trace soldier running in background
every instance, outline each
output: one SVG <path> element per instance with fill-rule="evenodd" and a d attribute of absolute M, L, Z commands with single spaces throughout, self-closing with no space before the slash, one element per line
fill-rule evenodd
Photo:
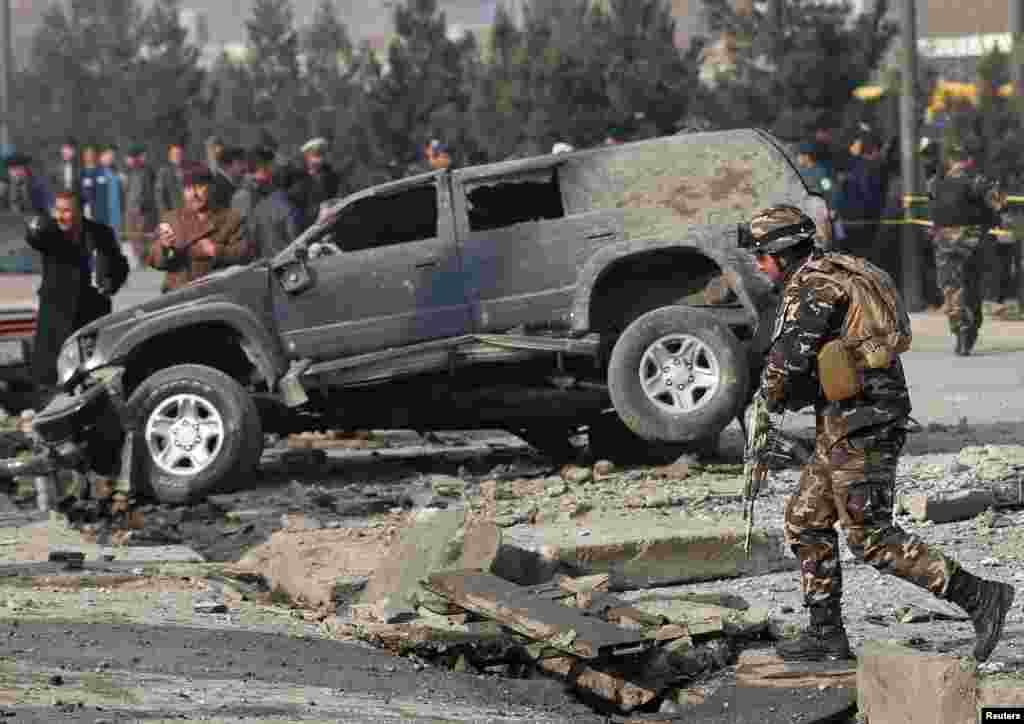
<path fill-rule="evenodd" d="M 954 147 L 947 152 L 945 177 L 934 179 L 930 191 L 930 216 L 933 223 L 932 237 L 935 255 L 937 283 L 943 296 L 943 307 L 948 318 L 950 331 L 956 340 L 955 353 L 961 356 L 969 355 L 975 345 L 983 319 L 982 283 L 984 247 L 992 242 L 990 228 L 999 225 L 998 213 L 1005 204 L 1005 197 L 992 182 L 977 173 L 971 155 L 961 147 Z"/>

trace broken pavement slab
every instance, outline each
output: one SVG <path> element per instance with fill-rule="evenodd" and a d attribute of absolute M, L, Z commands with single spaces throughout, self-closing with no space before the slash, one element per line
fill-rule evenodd
<path fill-rule="evenodd" d="M 360 603 L 372 603 L 386 598 L 393 603 L 414 606 L 420 605 L 426 596 L 420 582 L 434 573 L 448 570 L 477 569 L 486 571 L 492 569 L 502 544 L 502 532 L 494 523 L 477 519 L 469 519 L 465 510 L 446 510 L 427 508 L 418 512 L 413 525 L 405 529 L 386 556 L 373 570 L 368 586 L 359 598 Z"/>
<path fill-rule="evenodd" d="M 526 586 L 550 580 L 560 565 L 580 575 L 609 573 L 611 591 L 662 586 L 678 583 L 757 575 L 796 568 L 797 563 L 785 546 L 781 532 L 756 529 L 753 536 L 751 557 L 747 559 L 743 547 L 745 525 L 739 515 L 701 518 L 632 511 L 627 514 L 609 512 L 591 513 L 585 520 L 548 523 L 534 526 L 520 525 L 504 529 L 502 553 L 495 574 Z"/>
<path fill-rule="evenodd" d="M 857 688 L 859 710 L 871 724 L 973 724 L 976 720 L 977 673 L 973 662 L 955 656 L 920 652 L 894 642 L 866 641 L 858 660 Z"/>
<path fill-rule="evenodd" d="M 429 589 L 468 610 L 491 619 L 535 641 L 580 658 L 590 659 L 647 649 L 652 643 L 642 630 L 631 630 L 605 622 L 562 604 L 485 572 L 468 570 L 451 573 L 438 573 L 430 576 L 427 583 Z"/>
<path fill-rule="evenodd" d="M 914 520 L 944 523 L 969 519 L 997 505 L 996 497 L 991 490 L 967 490 L 948 495 L 930 494 L 916 494 L 905 496 L 902 504 Z"/>

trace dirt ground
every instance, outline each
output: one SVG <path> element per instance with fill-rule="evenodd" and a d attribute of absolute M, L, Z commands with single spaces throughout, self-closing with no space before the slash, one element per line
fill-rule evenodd
<path fill-rule="evenodd" d="M 269 466 L 243 489 L 188 508 L 147 506 L 145 528 L 128 540 L 128 549 L 189 546 L 213 564 L 188 564 L 174 571 L 152 569 L 153 561 L 140 564 L 142 572 L 97 577 L 86 585 L 61 575 L 28 582 L 0 579 L 0 705 L 31 721 L 155 720 L 156 714 L 198 715 L 200 696 L 181 677 L 202 675 L 204 696 L 224 699 L 224 722 L 251 718 L 312 721 L 318 711 L 325 721 L 359 721 L 352 708 L 361 705 L 383 720 L 429 720 L 447 710 L 455 721 L 597 721 L 554 681 L 529 682 L 435 670 L 416 660 L 388 657 L 356 641 L 328 651 L 330 606 L 313 595 L 282 600 L 264 587 L 245 587 L 258 577 L 289 578 L 312 592 L 328 590 L 335 580 L 370 576 L 418 508 L 468 506 L 507 524 L 536 522 L 589 509 L 655 507 L 665 512 L 716 515 L 740 512 L 740 501 L 730 491 L 738 479 L 743 440 L 733 427 L 723 437 L 718 458 L 705 465 L 685 464 L 671 470 L 636 465 L 580 480 L 580 467 L 564 471 L 531 454 L 513 453 L 389 460 L 356 460 L 344 446 L 331 451 L 331 465 L 302 473 Z M 914 350 L 905 357 L 919 431 L 908 439 L 898 481 L 901 492 L 956 492 L 981 486 L 975 468 L 959 464 L 961 451 L 972 446 L 1020 444 L 1024 436 L 1024 322 L 990 320 L 984 327 L 975 357 L 953 358 L 943 316 L 928 314 L 914 316 Z M 973 631 L 957 609 L 912 586 L 857 565 L 843 543 L 846 624 L 854 645 L 879 638 L 909 641 L 920 648 L 965 655 L 973 646 Z M 900 524 L 950 553 L 972 572 L 1018 585 L 1024 582 L 1024 510 L 1008 506 L 992 516 L 939 525 L 917 523 L 903 515 Z M 804 624 L 796 574 L 788 572 L 675 587 L 661 593 L 730 593 L 769 611 L 776 636 Z M 11 527 L 0 530 L 0 556 L 11 562 L 44 561 L 52 548 L 81 544 L 70 530 Z M 1024 615 L 1019 601 L 1010 616 L 1004 641 L 985 670 L 1024 673 Z M 797 485 L 798 472 L 772 474 L 757 507 L 759 526 L 779 529 L 786 498 Z M 47 682 L 58 674 L 67 678 L 97 712 L 56 707 L 76 699 Z M 194 613 L 190 603 L 209 596 L 223 603 L 227 613 Z M 786 429 L 808 436 L 813 417 L 791 414 Z M 727 668 L 702 684 L 710 691 L 729 679 Z M 105 663 L 103 686 L 81 680 Z M 29 684 L 33 695 L 5 699 L 2 689 L 17 690 Z M 443 490 L 453 477 L 463 483 L 464 497 Z M 141 684 L 131 686 L 127 671 L 139 672 Z M 452 702 L 437 698 L 441 692 L 454 692 Z M 234 581 L 238 586 L 210 583 L 214 579 Z M 311 610 L 294 616 L 291 605 Z"/>

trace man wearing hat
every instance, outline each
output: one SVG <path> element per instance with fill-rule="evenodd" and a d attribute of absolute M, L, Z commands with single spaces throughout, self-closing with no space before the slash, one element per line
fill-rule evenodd
<path fill-rule="evenodd" d="M 994 184 L 976 172 L 974 162 L 968 150 L 961 146 L 955 146 L 946 152 L 946 175 L 933 181 L 930 193 L 930 217 L 933 223 L 932 238 L 935 254 L 936 275 L 951 333 L 956 338 L 955 355 L 966 356 L 971 353 L 976 342 L 983 319 L 982 291 L 981 286 L 985 246 L 991 242 L 990 228 L 999 224 L 998 214 L 1005 205 L 1005 195 L 999 192 Z"/>
<path fill-rule="evenodd" d="M 157 218 L 156 194 L 155 190 L 156 182 L 155 173 L 146 163 L 146 147 L 142 144 L 134 144 L 128 148 L 126 160 L 127 164 L 125 191 L 125 241 L 131 245 L 137 259 L 145 258 L 145 235 L 155 230 Z"/>
<path fill-rule="evenodd" d="M 845 250 L 880 263 L 880 250 L 875 247 L 885 200 L 885 182 L 881 140 L 871 129 L 862 126 L 854 136 L 849 148 L 849 159 L 843 178 L 833 196 L 833 206 L 846 232 Z"/>
<path fill-rule="evenodd" d="M 272 193 L 274 189 L 272 184 L 276 153 L 274 149 L 266 146 L 258 146 L 249 152 L 249 164 L 252 169 L 252 173 L 242 179 L 237 190 L 232 197 L 231 207 L 240 213 L 243 221 L 247 224 L 252 217 L 254 209 L 264 198 Z"/>
<path fill-rule="evenodd" d="M 6 161 L 10 180 L 9 196 L 11 210 L 25 215 L 34 214 L 48 214 L 53 202 L 53 197 L 45 181 L 33 173 L 32 164 L 32 158 L 26 154 L 15 153 Z"/>
<path fill-rule="evenodd" d="M 302 230 L 314 223 L 318 216 L 320 204 L 337 197 L 341 179 L 324 157 L 329 145 L 327 139 L 319 137 L 310 140 L 301 147 L 305 168 L 305 172 L 289 192 L 293 202 L 299 207 L 302 214 Z"/>
<path fill-rule="evenodd" d="M 233 196 L 238 189 L 245 174 L 247 165 L 246 153 L 242 148 L 233 146 L 225 149 L 221 156 L 220 163 L 216 170 L 212 170 L 213 176 L 213 185 L 211 189 L 210 206 L 216 208 L 227 208 L 231 206 Z"/>
<path fill-rule="evenodd" d="M 288 195 L 288 191 L 294 184 L 303 171 L 286 164 L 277 166 L 273 172 L 271 182 L 271 193 L 263 197 L 255 207 L 246 224 L 247 237 L 255 248 L 257 255 L 261 257 L 272 257 L 284 249 L 299 235 L 301 216 L 299 209 L 294 205 Z"/>
<path fill-rule="evenodd" d="M 226 150 L 224 140 L 218 135 L 212 135 L 206 139 L 205 148 L 207 163 L 210 173 L 216 176 L 221 167 L 223 155 Z"/>
<path fill-rule="evenodd" d="M 167 163 L 160 167 L 158 171 L 155 190 L 157 202 L 157 209 L 160 216 L 184 206 L 184 199 L 182 182 L 183 178 L 182 165 L 184 161 L 184 144 L 180 141 L 173 141 L 167 145 Z"/>
<path fill-rule="evenodd" d="M 251 246 L 243 240 L 241 217 L 236 210 L 212 208 L 209 202 L 212 174 L 204 164 L 190 163 L 183 166 L 184 206 L 161 216 L 157 242 L 152 244 L 146 259 L 148 266 L 167 271 L 161 290 L 167 292 L 180 288 L 211 272 L 231 265 L 248 263 L 253 257 Z"/>
<path fill-rule="evenodd" d="M 782 293 L 758 394 L 770 412 L 794 411 L 812 406 L 816 417 L 816 452 L 802 470 L 798 490 L 786 503 L 784 537 L 799 562 L 802 596 L 810 624 L 798 638 L 779 642 L 775 652 L 786 661 L 815 661 L 853 658 L 842 614 L 843 578 L 836 522 L 840 524 L 856 561 L 903 580 L 967 611 L 975 631 L 974 660 L 984 662 L 998 643 L 1015 596 L 1014 586 L 969 574 L 956 561 L 893 522 L 896 474 L 912 408 L 898 343 L 851 344 L 846 332 L 866 318 L 876 318 L 871 309 L 890 309 L 895 317 L 887 337 L 910 339 L 910 319 L 890 277 L 879 268 L 853 255 L 822 253 L 816 242 L 816 224 L 804 212 L 791 206 L 776 206 L 757 213 L 741 233 L 741 244 L 754 255 L 759 269 Z M 832 370 L 857 367 L 857 386 L 838 389 L 828 382 Z M 845 350 L 850 362 L 841 365 L 825 348 Z"/>

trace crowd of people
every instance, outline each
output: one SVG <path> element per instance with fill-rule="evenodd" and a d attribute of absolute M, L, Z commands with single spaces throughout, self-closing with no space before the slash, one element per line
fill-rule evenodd
<path fill-rule="evenodd" d="M 56 360 L 62 344 L 74 331 L 110 311 L 110 297 L 123 285 L 131 268 L 142 264 L 165 272 L 162 291 L 172 291 L 216 269 L 276 255 L 318 219 L 323 203 L 338 197 L 340 178 L 326 159 L 330 144 L 326 138 L 313 138 L 301 147 L 302 165 L 290 162 L 271 141 L 247 150 L 227 145 L 216 135 L 205 140 L 205 161 L 186 160 L 184 143 L 170 142 L 163 163 L 151 164 L 143 144 L 129 146 L 121 166 L 116 145 L 79 145 L 73 137 L 63 141 L 58 158 L 48 168 L 24 154 L 9 151 L 4 156 L 6 176 L 0 180 L 0 203 L 29 219 L 26 241 L 42 255 L 43 274 L 33 367 L 34 379 L 44 396 L 57 384 Z"/>
<path fill-rule="evenodd" d="M 133 144 L 125 150 L 123 164 L 119 158 L 120 149 L 114 145 L 80 145 L 73 137 L 64 140 L 58 157 L 51 165 L 22 153 L 8 152 L 3 159 L 4 174 L 0 181 L 0 202 L 13 211 L 27 215 L 51 213 L 57 192 L 79 192 L 83 217 L 111 228 L 126 254 L 135 263 L 150 257 L 150 246 L 161 218 L 170 213 L 187 207 L 185 178 L 198 178 L 207 184 L 209 209 L 233 209 L 244 219 L 250 256 L 273 255 L 316 220 L 320 204 L 338 195 L 340 178 L 326 159 L 330 144 L 323 138 L 312 139 L 301 148 L 302 165 L 291 163 L 268 137 L 264 143 L 249 149 L 226 145 L 219 136 L 211 136 L 205 143 L 205 160 L 187 161 L 184 142 L 170 142 L 164 158 L 154 162 L 143 144 Z M 208 175 L 195 176 L 200 165 Z"/>
<path fill-rule="evenodd" d="M 992 230 L 1013 225 L 1006 194 L 983 173 L 972 150 L 959 142 L 943 145 L 924 137 L 920 149 L 927 177 L 927 215 L 920 221 L 930 225 L 922 235 L 930 248 L 925 255 L 929 298 L 936 299 L 949 319 L 950 332 L 956 340 L 955 354 L 970 355 L 982 322 L 983 300 L 989 299 L 1005 309 L 1004 301 L 1015 295 L 1014 286 L 1020 267 L 1017 239 L 1010 233 L 996 237 Z M 898 225 L 903 222 L 905 204 L 896 149 L 896 138 L 884 143 L 868 125 L 861 125 L 846 148 L 839 148 L 828 131 L 819 132 L 814 140 L 797 145 L 795 157 L 798 168 L 809 188 L 826 197 L 832 210 L 834 227 L 833 248 L 866 258 L 895 276 L 901 265 L 901 247 L 905 242 Z"/>

